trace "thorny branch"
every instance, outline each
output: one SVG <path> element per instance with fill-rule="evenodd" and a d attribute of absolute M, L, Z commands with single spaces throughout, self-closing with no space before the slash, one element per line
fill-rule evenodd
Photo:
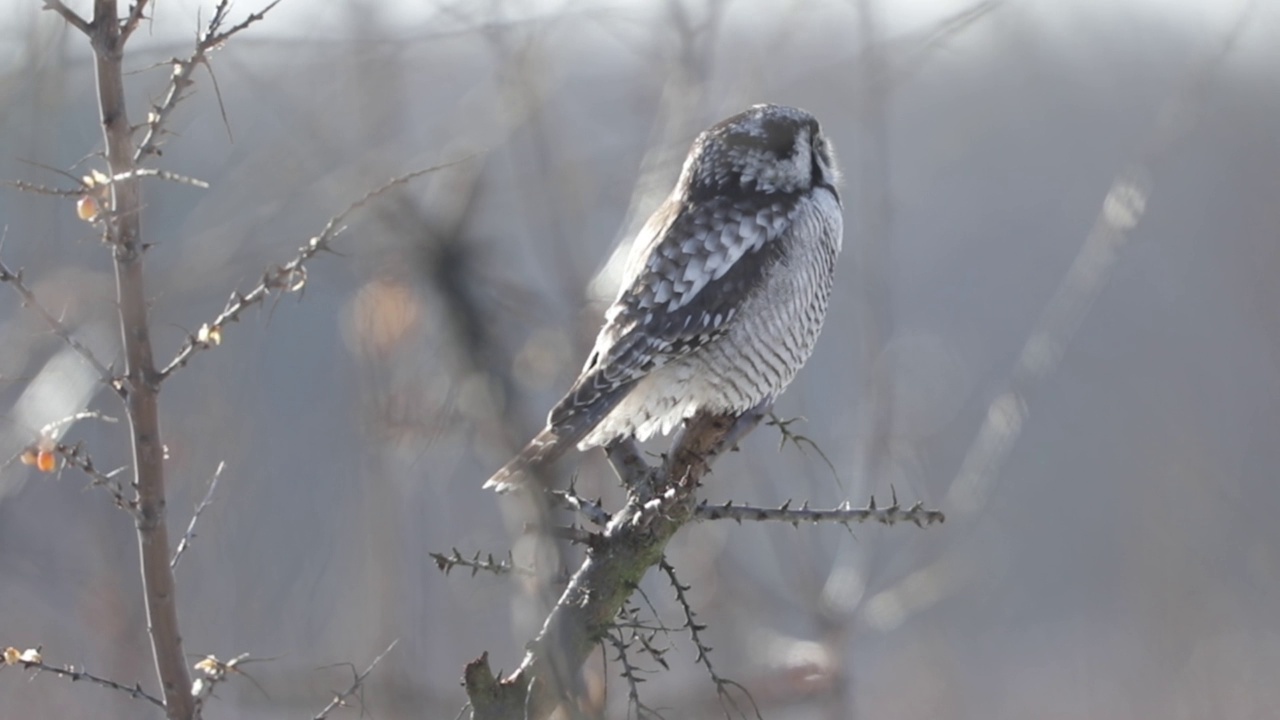
<path fill-rule="evenodd" d="M 178 369 L 185 366 L 196 353 L 216 346 L 221 343 L 223 329 L 230 323 L 239 321 L 244 312 L 254 306 L 264 303 L 272 291 L 299 292 L 305 288 L 307 277 L 306 263 L 323 251 L 334 252 L 330 244 L 346 228 L 343 224 L 348 216 L 385 192 L 432 172 L 455 165 L 468 159 L 464 158 L 401 175 L 371 191 L 329 220 L 321 231 L 298 250 L 297 254 L 284 265 L 274 267 L 266 271 L 256 287 L 247 293 L 233 292 L 221 313 L 195 333 L 189 334 L 179 352 L 158 374 L 158 381 L 162 382 Z"/>
<path fill-rule="evenodd" d="M 29 651 L 15 658 L 13 662 L 9 662 L 9 653 L 6 649 L 5 665 L 19 665 L 25 669 L 49 673 L 73 681 L 85 681 L 128 694 L 132 698 L 145 700 L 163 710 L 165 706 L 162 700 L 144 691 L 139 683 L 131 687 L 115 681 L 92 674 L 82 668 L 78 670 L 72 665 L 60 666 L 46 664 L 39 656 L 39 648 L 33 655 Z"/>
<path fill-rule="evenodd" d="M 349 688 L 335 695 L 332 701 L 311 719 L 313 720 L 325 720 L 330 712 L 339 707 L 346 707 L 346 701 L 352 697 L 362 693 L 365 681 L 386 655 L 399 643 L 398 639 L 391 642 L 389 646 L 369 664 L 363 672 L 354 675 L 353 681 Z"/>
<path fill-rule="evenodd" d="M 58 14 L 67 22 L 79 31 L 87 36 L 91 36 L 93 32 L 93 28 L 90 23 L 74 11 L 69 8 L 60 0 L 45 0 L 43 9 L 50 10 Z"/>
<path fill-rule="evenodd" d="M 690 637 L 697 650 L 696 661 L 703 665 L 716 686 L 717 695 L 723 703 L 727 702 L 741 714 L 745 715 L 734 700 L 731 691 L 735 689 L 744 694 L 750 703 L 757 720 L 763 720 L 758 707 L 754 699 L 744 686 L 737 682 L 724 678 L 717 673 L 710 660 L 711 647 L 702 640 L 701 632 L 708 626 L 695 622 L 696 614 L 685 593 L 689 590 L 690 586 L 681 584 L 674 568 L 664 557 L 659 564 L 661 569 L 667 576 L 674 590 L 677 601 L 685 615 L 684 629 L 689 631 Z"/>
<path fill-rule="evenodd" d="M 712 505 L 702 501 L 694 511 L 693 519 L 697 521 L 729 519 L 737 521 L 782 521 L 797 526 L 802 523 L 832 522 L 847 526 L 853 523 L 877 522 L 888 525 L 904 522 L 911 523 L 921 527 L 946 521 L 943 511 L 926 509 L 918 502 L 907 508 L 902 508 L 895 498 L 892 505 L 882 508 L 877 507 L 873 496 L 866 508 L 853 508 L 847 502 L 833 509 L 811 509 L 807 502 L 797 508 L 790 507 L 790 501 L 777 508 L 758 507 L 727 502 L 721 505 Z"/>
<path fill-rule="evenodd" d="M 606 640 L 617 652 L 616 659 L 622 667 L 619 673 L 626 682 L 628 687 L 628 703 L 635 712 L 637 718 L 663 718 L 660 713 L 646 705 L 640 698 L 639 685 L 647 680 L 640 675 L 645 671 L 632 663 L 628 654 L 629 643 L 627 638 L 621 637 L 621 631 L 611 631 L 606 636 Z M 660 661 L 664 666 L 666 661 Z"/>
<path fill-rule="evenodd" d="M 127 40 L 145 17 L 145 11 L 148 4 L 148 0 L 135 0 L 135 2 L 130 6 L 127 17 L 124 21 L 121 32 L 123 39 Z"/>
<path fill-rule="evenodd" d="M 209 184 L 201 179 L 185 176 L 156 168 L 135 168 L 126 173 L 117 173 L 110 177 L 93 170 L 93 174 L 83 179 L 75 190 L 58 187 L 51 187 L 36 183 L 24 181 L 4 181 L 5 184 L 26 192 L 34 192 L 38 195 L 54 195 L 60 197 L 79 197 L 86 193 L 104 188 L 110 184 L 135 178 L 158 178 L 168 181 L 200 188 L 200 190 L 209 190 Z M 45 168 L 45 164 L 37 167 Z"/>
<path fill-rule="evenodd" d="M 515 565 L 509 553 L 507 558 L 503 560 L 495 559 L 491 553 L 482 558 L 479 550 L 470 558 L 463 556 L 457 548 L 453 548 L 450 555 L 438 553 L 429 553 L 429 557 L 435 562 L 438 569 L 447 575 L 454 569 L 460 567 L 470 569 L 472 577 L 481 572 L 486 572 L 498 575 L 515 574 L 525 576 L 535 576 L 534 570 Z"/>
<path fill-rule="evenodd" d="M 143 143 L 134 144 L 134 129 L 129 122 L 123 68 L 126 41 L 145 16 L 147 0 L 135 0 L 122 21 L 117 0 L 94 0 L 92 20 L 86 21 L 58 0 L 46 0 L 44 7 L 55 12 L 87 36 L 94 55 L 95 87 L 109 181 L 101 191 L 84 197 L 80 215 L 101 230 L 103 243 L 110 248 L 116 279 L 116 302 L 125 361 L 124 379 L 114 386 L 128 406 L 135 498 L 126 505 L 120 486 L 109 484 L 118 504 L 132 509 L 140 554 L 143 594 L 154 663 L 161 684 L 165 714 L 171 720 L 189 720 L 199 715 L 198 698 L 194 698 L 180 631 L 166 515 L 165 451 L 161 438 L 158 398 L 161 376 L 157 373 L 150 333 L 149 304 L 142 261 L 146 248 L 141 219 L 141 177 L 151 171 L 140 170 L 137 163 L 150 153 L 159 153 L 155 146 L 165 120 L 190 83 L 190 72 L 211 48 L 263 16 L 261 12 L 228 31 L 219 31 L 230 1 L 221 0 L 216 7 L 214 20 L 198 42 L 194 61 L 177 63 L 167 98 L 148 115 Z M 63 453 L 68 462 L 81 460 L 79 451 Z M 86 460 L 79 465 L 87 472 L 93 465 Z M 100 212 L 95 205 L 106 202 Z"/>
<path fill-rule="evenodd" d="M 618 614 L 649 568 L 659 563 L 667 542 L 693 515 L 696 488 L 714 460 L 764 417 L 759 411 L 740 417 L 703 414 L 691 419 L 660 466 L 650 467 L 643 460 L 633 442 L 611 446 L 608 456 L 631 493 L 627 505 L 615 513 L 596 541 L 587 547 L 587 556 L 548 616 L 538 637 L 531 643 L 520 668 L 502 681 L 492 676 L 486 654 L 466 666 L 464 680 L 474 719 L 546 718 L 567 699 L 568 689 L 591 651 L 605 639 Z"/>
<path fill-rule="evenodd" d="M 506 678 L 497 679 L 489 668 L 487 652 L 466 666 L 463 677 L 474 720 L 544 719 L 566 702 L 575 677 L 591 651 L 619 628 L 618 615 L 648 569 L 658 564 L 670 576 L 702 663 L 710 671 L 722 699 L 744 715 L 733 695 L 735 689 L 747 694 L 743 687 L 716 674 L 707 657 L 710 648 L 702 641 L 684 590 L 663 558 L 664 547 L 677 530 L 688 522 L 749 512 L 766 519 L 854 521 L 913 522 L 923 525 L 941 521 L 942 514 L 917 507 L 902 510 L 895 501 L 891 508 L 838 508 L 834 510 L 774 509 L 697 505 L 696 489 L 714 461 L 766 417 L 768 408 L 758 407 L 740 417 L 700 414 L 690 420 L 660 464 L 649 466 L 632 440 L 607 447 L 607 455 L 628 491 L 628 504 L 609 517 L 602 531 L 593 535 L 584 561 L 570 581 L 517 670 Z M 556 500 L 569 505 L 590 506 L 571 492 L 556 494 Z"/>
<path fill-rule="evenodd" d="M 599 526 L 607 526 L 612 516 L 603 507 L 599 500 L 589 500 L 577 494 L 571 487 L 569 490 L 549 490 L 548 494 L 557 502 L 564 507 L 578 513 L 591 522 Z"/>
<path fill-rule="evenodd" d="M 281 0 L 275 0 L 258 12 L 252 13 L 243 21 L 227 29 L 223 28 L 231 4 L 230 0 L 220 0 L 203 32 L 199 35 L 194 52 L 185 59 L 172 59 L 173 69 L 169 85 L 160 103 L 151 107 L 146 124 L 147 130 L 133 154 L 133 161 L 137 162 L 150 155 L 160 155 L 159 142 L 164 132 L 164 125 L 179 102 L 188 96 L 186 92 L 194 83 L 191 77 L 198 66 L 207 63 L 208 54 L 219 47 L 231 37 L 264 18 Z M 140 18 L 145 1 L 140 0 L 134 7 L 124 33 L 126 38 L 138 24 L 133 12 Z"/>
<path fill-rule="evenodd" d="M 104 488 L 111 496 L 116 506 L 136 514 L 137 508 L 137 501 L 126 497 L 125 488 L 116 478 L 128 468 L 122 467 L 105 473 L 97 469 L 91 457 L 84 451 L 82 444 L 68 445 L 59 443 L 54 446 L 54 450 L 66 465 L 76 468 L 90 478 L 91 486 Z"/>

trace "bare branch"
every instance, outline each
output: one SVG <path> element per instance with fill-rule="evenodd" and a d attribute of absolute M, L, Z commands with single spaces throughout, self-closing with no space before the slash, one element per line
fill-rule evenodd
<path fill-rule="evenodd" d="M 738 682 L 724 678 L 717 673 L 710 660 L 711 647 L 702 640 L 701 631 L 708 627 L 695 621 L 696 614 L 685 593 L 690 587 L 680 583 L 674 567 L 664 557 L 658 565 L 667 576 L 674 590 L 677 602 L 681 607 L 685 616 L 684 628 L 688 631 L 697 651 L 696 661 L 702 664 L 716 686 L 717 695 L 722 704 L 727 703 L 741 714 L 745 715 L 734 699 L 731 691 L 735 689 L 743 693 L 750 703 L 755 716 L 759 720 L 763 720 L 758 706 L 749 691 Z"/>
<path fill-rule="evenodd" d="M 637 442 L 633 438 L 628 438 L 605 448 L 607 458 L 624 486 L 632 494 L 643 500 L 652 498 L 657 480 L 655 468 L 649 466 L 645 460 Z"/>
<path fill-rule="evenodd" d="M 483 558 L 478 550 L 471 558 L 463 557 L 457 548 L 453 548 L 450 555 L 446 555 L 439 553 L 428 553 L 435 562 L 438 569 L 447 575 L 454 569 L 458 567 L 469 568 L 473 577 L 480 572 L 487 572 L 496 575 L 514 574 L 531 577 L 537 574 L 531 569 L 515 565 L 510 555 L 504 560 L 496 560 L 491 553 Z"/>
<path fill-rule="evenodd" d="M 834 465 L 817 443 L 807 436 L 795 432 L 789 427 L 797 421 L 806 421 L 803 417 L 781 418 L 770 411 L 768 426 L 778 428 L 780 434 L 779 451 L 785 448 L 788 442 L 792 443 L 800 452 L 804 454 L 806 445 L 812 448 L 826 464 L 838 484 L 840 483 L 839 475 Z"/>
<path fill-rule="evenodd" d="M 3 183 L 21 191 L 39 194 L 66 197 L 79 197 L 85 193 L 84 188 L 71 190 L 56 188 L 21 180 L 11 181 L 7 180 Z"/>
<path fill-rule="evenodd" d="M 204 675 L 193 682 L 192 695 L 201 703 L 211 696 L 219 683 L 227 681 L 233 675 L 245 678 L 265 696 L 266 692 L 259 682 L 243 670 L 240 666 L 258 662 L 269 662 L 279 659 L 278 657 L 256 658 L 247 653 L 243 653 L 227 661 L 222 661 L 214 655 L 208 655 L 194 664 L 193 668 Z"/>
<path fill-rule="evenodd" d="M 62 17 L 71 25 L 87 36 L 91 36 L 94 29 L 90 23 L 74 11 L 69 8 L 60 0 L 45 0 L 43 9 L 54 11 Z"/>
<path fill-rule="evenodd" d="M 866 508 L 851 508 L 847 502 L 834 509 L 811 509 L 807 503 L 798 508 L 790 508 L 790 501 L 777 508 L 769 508 L 729 503 L 710 505 L 704 501 L 695 509 L 693 519 L 699 521 L 729 519 L 740 523 L 744 521 L 775 521 L 786 522 L 798 527 L 802 523 L 832 522 L 847 526 L 854 523 L 877 522 L 888 525 L 905 522 L 922 527 L 946 521 L 943 511 L 926 509 L 918 502 L 905 510 L 895 500 L 891 506 L 878 508 L 873 497 Z"/>
<path fill-rule="evenodd" d="M 208 182 L 194 178 L 154 168 L 136 168 L 131 171 L 114 175 L 110 179 L 115 182 L 135 177 L 156 177 L 163 180 L 191 186 L 202 189 L 206 189 L 210 187 Z"/>
<path fill-rule="evenodd" d="M 189 547 L 191 542 L 195 537 L 195 526 L 205 508 L 211 503 L 213 495 L 225 466 L 225 462 L 220 462 L 213 475 L 205 496 L 196 507 L 188 526 L 174 553 L 170 563 L 171 568 L 176 568 L 182 556 Z"/>
<path fill-rule="evenodd" d="M 117 507 L 136 513 L 137 509 L 137 501 L 126 497 L 126 489 L 116 478 L 128 468 L 123 467 L 104 473 L 97 469 L 92 459 L 84 450 L 81 444 L 69 445 L 59 443 L 54 446 L 54 450 L 66 465 L 76 468 L 89 477 L 93 487 L 101 487 L 109 493 Z"/>
<path fill-rule="evenodd" d="M 128 694 L 132 698 L 145 700 L 163 710 L 165 706 L 160 699 L 144 691 L 139 682 L 131 687 L 115 681 L 95 675 L 82 668 L 78 670 L 73 665 L 59 666 L 47 664 L 41 659 L 23 660 L 20 656 L 16 663 L 8 662 L 6 650 L 6 665 L 17 664 L 28 670 L 36 670 L 37 674 L 45 672 L 73 681 L 85 681 Z M 39 658 L 38 649 L 36 654 L 30 657 Z"/>
<path fill-rule="evenodd" d="M 216 12 L 223 16 L 216 24 L 211 21 L 210 26 L 211 32 L 203 42 L 207 43 L 209 48 L 214 48 L 219 46 L 234 35 L 246 29 L 253 24 L 264 19 L 267 13 L 282 1 L 274 0 L 261 10 L 246 17 L 244 21 L 223 31 L 216 32 L 225 18 L 226 9 L 230 6 L 229 0 L 221 0 Z"/>
<path fill-rule="evenodd" d="M 602 527 L 607 525 L 611 519 L 611 514 L 606 511 L 599 500 L 588 500 L 577 494 L 571 487 L 569 490 L 549 490 L 548 494 L 564 507 L 578 513 L 591 522 Z"/>
<path fill-rule="evenodd" d="M 69 328 L 41 304 L 35 294 L 23 281 L 21 270 L 13 271 L 0 260 L 0 282 L 9 284 L 23 299 L 23 304 L 36 312 L 53 333 L 66 343 L 91 367 L 96 371 L 103 383 L 114 390 L 117 395 L 124 395 L 125 387 L 121 378 L 99 360 L 90 349 L 78 340 Z"/>
<path fill-rule="evenodd" d="M 124 397 L 128 409 L 136 498 L 133 506 L 149 638 L 168 720 L 191 720 L 197 711 L 178 618 L 178 600 L 171 562 L 171 551 L 166 514 L 165 452 L 158 406 L 159 387 L 150 333 L 149 306 L 143 263 L 145 249 L 141 221 L 141 190 L 123 77 L 123 40 L 117 0 L 96 0 L 90 43 L 94 51 L 96 92 L 109 176 L 126 178 L 111 182 L 103 221 L 99 223 L 105 243 L 110 246 L 116 279 L 116 297 L 128 389 Z"/>
<path fill-rule="evenodd" d="M 307 276 L 306 263 L 322 251 L 332 251 L 331 242 L 345 229 L 343 223 L 350 214 L 362 208 L 379 195 L 427 174 L 466 161 L 470 156 L 402 175 L 371 191 L 329 220 L 320 233 L 309 240 L 292 259 L 282 266 L 274 267 L 265 272 L 258 285 L 247 293 L 233 292 L 222 312 L 197 333 L 188 336 L 179 352 L 158 374 L 158 382 L 165 380 L 177 369 L 185 366 L 196 353 L 216 346 L 221 343 L 223 329 L 230 323 L 239 321 L 246 310 L 265 301 L 272 291 L 297 292 L 304 288 Z"/>
<path fill-rule="evenodd" d="M 617 652 L 616 660 L 620 663 L 622 667 L 619 673 L 628 685 L 628 703 L 635 712 L 637 718 L 654 718 L 663 719 L 663 715 L 641 701 L 639 690 L 639 685 L 647 680 L 640 674 L 646 672 L 632 663 L 628 654 L 628 644 L 619 631 L 607 633 L 606 640 Z"/>
<path fill-rule="evenodd" d="M 398 639 L 393 641 L 382 653 L 375 658 L 363 672 L 356 674 L 350 687 L 346 690 L 335 695 L 334 699 L 323 709 L 314 716 L 312 720 L 325 720 L 330 712 L 339 707 L 345 707 L 347 699 L 358 694 L 362 694 L 363 686 L 366 679 L 383 659 L 398 643 Z"/>
<path fill-rule="evenodd" d="M 758 407 L 741 416 L 700 414 L 691 419 L 673 443 L 673 448 L 660 466 L 651 468 L 642 462 L 635 447 L 625 443 L 610 448 L 610 457 L 632 491 L 626 506 L 616 513 L 598 538 L 587 549 L 587 558 L 571 579 L 516 672 L 501 681 L 493 677 L 485 655 L 467 665 L 463 680 L 476 720 L 520 717 L 538 720 L 548 717 L 563 700 L 566 688 L 596 645 L 606 637 L 618 614 L 649 568 L 661 561 L 663 549 L 675 532 L 693 516 L 696 488 L 716 458 L 764 418 Z M 657 480 L 652 492 L 634 490 L 647 484 L 647 477 Z"/>
<path fill-rule="evenodd" d="M 158 146 L 167 120 L 180 101 L 187 97 L 186 90 L 194 84 L 191 76 L 199 65 L 206 64 L 209 53 L 217 49 L 231 37 L 264 18 L 281 0 L 275 0 L 258 12 L 250 14 L 244 21 L 224 30 L 223 26 L 231 4 L 229 0 L 220 0 L 208 24 L 198 38 L 195 50 L 185 59 L 172 59 L 173 68 L 169 85 L 161 102 L 153 107 L 147 118 L 147 132 L 132 154 L 135 163 L 152 154 L 159 154 Z M 126 35 L 133 30 L 126 27 Z"/>
<path fill-rule="evenodd" d="M 148 4 L 148 0 L 135 0 L 135 2 L 130 6 L 127 17 L 124 21 L 121 30 L 121 34 L 122 42 L 127 40 L 137 28 L 142 20 L 145 18 L 145 11 Z"/>
<path fill-rule="evenodd" d="M 84 410 L 50 422 L 43 426 L 40 430 L 41 437 L 54 437 L 56 432 L 65 426 L 71 425 L 81 420 L 93 419 L 102 421 L 107 423 L 114 424 L 119 422 L 118 418 L 102 414 L 101 412 L 96 411 Z"/>

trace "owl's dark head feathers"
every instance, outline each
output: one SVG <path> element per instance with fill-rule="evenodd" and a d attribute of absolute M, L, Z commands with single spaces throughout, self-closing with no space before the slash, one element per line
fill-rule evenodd
<path fill-rule="evenodd" d="M 801 109 L 779 105 L 761 104 L 724 120 L 705 131 L 696 139 L 685 163 L 679 185 L 692 201 L 714 196 L 741 194 L 798 194 L 822 187 L 835 194 L 839 176 L 831 146 L 813 115 Z"/>

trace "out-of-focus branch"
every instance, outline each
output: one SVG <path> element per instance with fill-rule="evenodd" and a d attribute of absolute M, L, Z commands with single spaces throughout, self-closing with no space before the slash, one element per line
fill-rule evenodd
<path fill-rule="evenodd" d="M 985 419 L 948 492 L 945 505 L 955 512 L 971 514 L 985 505 L 1001 469 L 1020 433 L 1028 414 L 1027 398 L 1030 391 L 1055 372 L 1069 343 L 1107 284 L 1131 233 L 1143 218 L 1153 182 L 1150 167 L 1172 147 L 1175 141 L 1193 128 L 1196 114 L 1204 102 L 1209 83 L 1234 48 L 1242 32 L 1249 26 L 1258 2 L 1247 3 L 1215 54 L 1206 57 L 1160 107 L 1152 124 L 1152 128 L 1130 162 L 1120 168 L 1101 203 L 1097 217 L 1080 250 L 1031 331 L 1017 359 L 1005 391 L 991 401 Z"/>
<path fill-rule="evenodd" d="M 926 509 L 918 502 L 904 509 L 895 499 L 892 505 L 882 508 L 877 507 L 873 497 L 865 508 L 853 508 L 847 502 L 834 509 L 811 509 L 807 502 L 799 508 L 792 508 L 789 501 L 778 508 L 758 507 L 727 502 L 721 505 L 698 504 L 692 519 L 699 521 L 729 519 L 740 523 L 744 521 L 775 521 L 786 522 L 798 527 L 802 523 L 832 522 L 847 526 L 854 523 L 877 522 L 888 525 L 905 522 L 923 526 L 946 522 L 943 511 Z"/>
<path fill-rule="evenodd" d="M 961 523 L 982 511 L 995 490 L 1001 470 L 1021 434 L 1029 412 L 1029 394 L 1056 371 L 1066 349 L 1094 303 L 1106 287 L 1130 235 L 1142 220 L 1154 184 L 1149 168 L 1172 148 L 1176 141 L 1193 128 L 1196 114 L 1204 104 L 1209 83 L 1229 56 L 1260 3 L 1248 2 L 1214 54 L 1201 61 L 1156 112 L 1150 131 L 1129 162 L 1120 168 L 1103 198 L 1097 216 L 1078 253 L 1026 339 L 1004 390 L 989 405 L 983 422 L 942 502 Z M 881 629 L 899 624 L 906 615 L 902 608 L 918 612 L 948 596 L 937 589 L 946 585 L 958 587 L 953 570 L 961 545 L 953 542 L 941 558 L 871 597 L 862 607 L 871 609 L 893 607 L 892 622 L 879 621 Z M 933 589 L 927 593 L 919 592 L 922 585 Z"/>

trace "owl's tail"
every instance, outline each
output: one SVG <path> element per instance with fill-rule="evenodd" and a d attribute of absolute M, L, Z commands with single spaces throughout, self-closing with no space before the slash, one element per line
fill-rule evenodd
<path fill-rule="evenodd" d="M 591 432 L 626 395 L 634 385 L 635 381 L 606 385 L 596 373 L 588 373 L 580 378 L 551 413 L 548 426 L 527 443 L 521 451 L 486 481 L 483 487 L 503 494 L 522 485 L 530 472 L 550 464 L 576 445 Z"/>
<path fill-rule="evenodd" d="M 577 443 L 576 439 L 557 434 L 555 430 L 549 427 L 539 433 L 513 458 L 487 480 L 483 487 L 500 493 L 504 493 L 523 485 L 530 471 L 548 464 L 557 459 Z"/>

